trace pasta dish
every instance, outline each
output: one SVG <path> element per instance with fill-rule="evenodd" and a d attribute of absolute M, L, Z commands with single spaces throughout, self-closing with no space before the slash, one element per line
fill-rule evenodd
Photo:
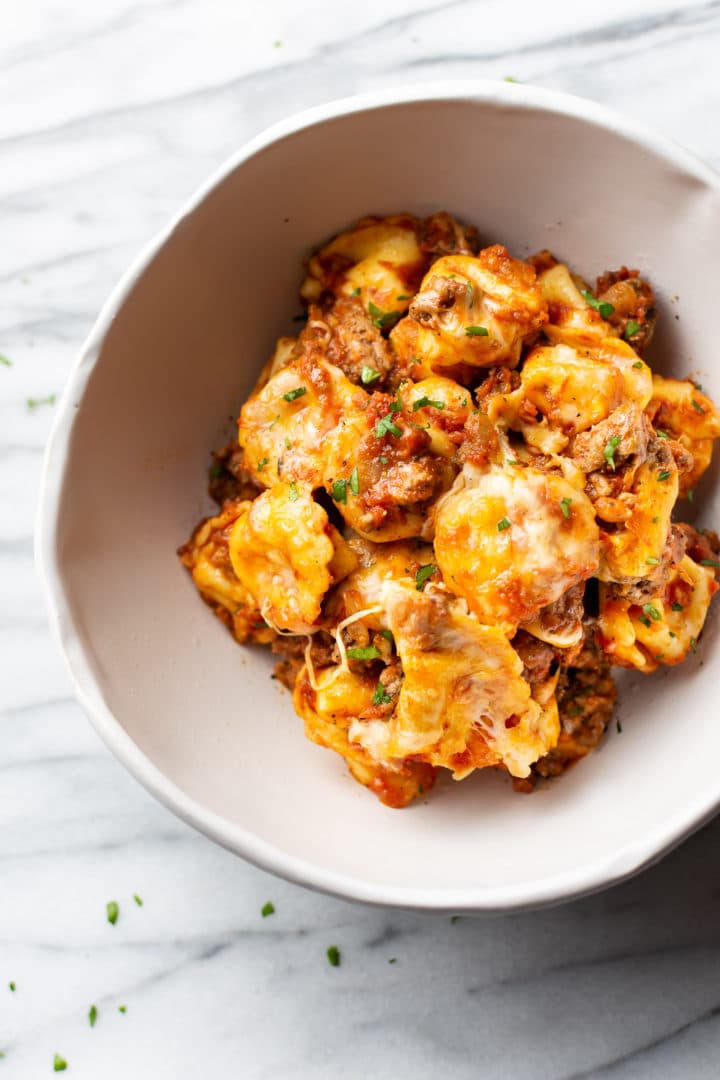
<path fill-rule="evenodd" d="M 308 317 L 296 337 L 281 337 L 240 414 L 236 439 L 214 454 L 209 486 L 219 510 L 199 524 L 179 554 L 200 594 L 239 642 L 271 646 L 308 738 L 341 754 L 353 776 L 389 806 L 401 807 L 430 790 L 441 768 L 459 780 L 484 767 L 502 769 L 520 792 L 560 773 L 597 746 L 611 719 L 616 693 L 610 669 L 619 666 L 649 674 L 696 651 L 720 568 L 718 535 L 682 521 L 720 433 L 719 412 L 697 382 L 656 374 L 643 357 L 657 322 L 652 286 L 634 269 L 605 272 L 593 286 L 546 250 L 521 261 L 499 243 L 480 249 L 476 231 L 441 211 L 423 220 L 406 214 L 366 218 L 325 245 L 309 261 L 300 294 Z"/>

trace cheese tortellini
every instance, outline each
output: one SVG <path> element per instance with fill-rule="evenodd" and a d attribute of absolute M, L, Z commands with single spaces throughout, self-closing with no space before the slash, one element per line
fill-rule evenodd
<path fill-rule="evenodd" d="M 342 756 L 354 778 L 393 808 L 426 796 L 442 771 L 458 781 L 485 767 L 504 771 L 523 792 L 584 756 L 603 737 L 616 697 L 609 669 L 616 664 L 648 673 L 696 652 L 720 568 L 718 535 L 673 520 L 678 498 L 689 496 L 709 464 L 720 418 L 712 401 L 694 382 L 656 375 L 641 354 L 655 329 L 653 288 L 627 266 L 601 275 L 594 286 L 546 251 L 522 261 L 498 243 L 478 250 L 476 230 L 440 211 L 424 219 L 408 214 L 364 218 L 311 256 L 300 292 L 308 319 L 296 337 L 281 337 L 239 415 L 237 439 L 214 455 L 210 486 L 221 508 L 202 522 L 179 552 L 197 590 L 239 641 L 271 644 L 308 738 Z"/>

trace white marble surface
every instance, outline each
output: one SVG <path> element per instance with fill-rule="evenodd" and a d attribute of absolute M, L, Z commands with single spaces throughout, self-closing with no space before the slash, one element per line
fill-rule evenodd
<path fill-rule="evenodd" d="M 57 393 L 101 302 L 131 257 L 210 171 L 250 135 L 292 110 L 384 84 L 454 76 L 510 76 L 602 100 L 672 135 L 720 166 L 719 2 L 704 0 L 607 0 L 603 5 L 495 0 L 329 2 L 130 0 L 4 0 L 0 33 L 0 350 L 13 364 L 0 367 L 0 869 L 0 1076 L 33 1078 L 51 1075 L 56 1052 L 77 1078 L 360 1078 L 544 1078 L 596 1077 L 692 1080 L 720 1075 L 720 820 L 710 825 L 652 871 L 607 893 L 547 912 L 491 920 L 451 920 L 363 909 L 280 882 L 213 847 L 156 805 L 106 752 L 76 705 L 47 626 L 32 557 L 32 529 L 42 450 L 53 408 L 25 402 Z M 340 946 L 343 964 L 331 969 L 324 954 L 328 944 Z M 105 903 L 121 903 L 116 926 L 105 920 Z M 259 908 L 270 898 L 277 913 L 263 920 Z M 92 1003 L 100 1010 L 94 1030 L 86 1019 Z"/>

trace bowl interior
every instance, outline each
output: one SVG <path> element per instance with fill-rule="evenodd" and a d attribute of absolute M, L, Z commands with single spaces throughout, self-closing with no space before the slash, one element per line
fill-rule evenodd
<path fill-rule="evenodd" d="M 312 247 L 366 213 L 450 211 L 521 256 L 546 246 L 589 277 L 627 262 L 649 274 L 660 295 L 660 321 L 651 362 L 665 373 L 700 373 L 708 391 L 720 396 L 713 332 L 716 286 L 703 253 L 720 231 L 720 195 L 701 175 L 615 130 L 543 107 L 530 107 L 505 100 L 425 100 L 360 110 L 288 134 L 237 165 L 180 223 L 138 278 L 103 336 L 82 393 L 77 378 L 67 409 L 75 409 L 55 527 L 55 557 L 66 611 L 65 634 L 77 678 L 105 703 L 132 741 L 165 779 L 150 783 L 173 805 L 183 792 L 185 813 L 235 848 L 272 868 L 350 895 L 429 906 L 504 907 L 554 899 L 624 874 L 691 826 L 720 793 L 717 770 L 720 736 L 711 694 L 720 674 L 716 619 L 711 617 L 698 653 L 679 669 L 627 680 L 621 691 L 622 735 L 612 731 L 601 749 L 561 779 L 531 797 L 514 795 L 505 777 L 488 771 L 459 784 L 442 782 L 427 802 L 401 812 L 386 809 L 347 775 L 342 759 L 307 742 L 288 695 L 271 679 L 272 659 L 264 650 L 240 648 L 200 602 L 174 551 L 211 504 L 204 494 L 209 451 L 229 437 L 240 405 L 279 333 L 292 333 L 303 260 Z M 696 502 L 705 525 L 716 520 L 715 475 L 703 483 Z M 138 754 L 134 768 L 147 783 L 150 776 Z"/>

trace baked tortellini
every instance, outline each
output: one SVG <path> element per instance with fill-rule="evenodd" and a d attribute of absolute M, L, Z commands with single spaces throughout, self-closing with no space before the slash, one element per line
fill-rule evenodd
<path fill-rule="evenodd" d="M 648 674 L 697 652 L 720 569 L 720 541 L 714 532 L 675 520 L 678 499 L 693 499 L 695 485 L 709 466 L 720 415 L 698 383 L 656 374 L 643 355 L 656 325 L 654 293 L 638 271 L 624 267 L 603 273 L 593 285 L 546 250 L 522 260 L 498 243 L 479 249 L 476 230 L 439 211 L 426 219 L 403 213 L 365 218 L 324 244 L 309 260 L 300 292 L 307 318 L 296 337 L 280 337 L 240 412 L 236 439 L 213 455 L 209 488 L 220 509 L 199 524 L 178 552 L 198 592 L 240 643 L 270 644 L 277 657 L 276 676 L 288 687 L 309 739 L 343 757 L 353 777 L 391 808 L 424 798 L 441 775 L 460 781 L 480 769 L 500 770 L 519 792 L 561 772 L 595 748 L 608 725 L 617 695 L 610 670 L 618 665 Z"/>

